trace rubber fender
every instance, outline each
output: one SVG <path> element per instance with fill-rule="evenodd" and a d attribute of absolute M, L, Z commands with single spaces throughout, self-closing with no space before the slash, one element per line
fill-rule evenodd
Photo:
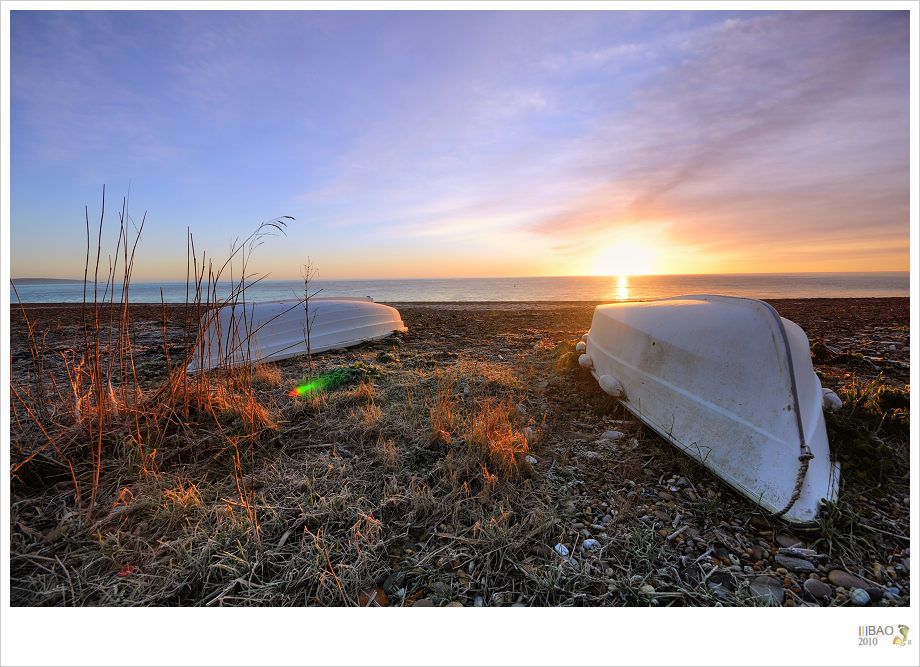
<path fill-rule="evenodd" d="M 626 395 L 623 385 L 616 379 L 608 375 L 603 375 L 598 380 L 602 390 L 615 398 L 620 398 Z"/>
<path fill-rule="evenodd" d="M 827 388 L 822 388 L 823 400 L 823 408 L 831 411 L 832 412 L 836 412 L 842 408 L 842 402 L 835 392 Z"/>
<path fill-rule="evenodd" d="M 581 354 L 579 357 L 578 362 L 580 366 L 586 369 L 591 369 L 594 367 L 593 360 L 588 354 Z"/>

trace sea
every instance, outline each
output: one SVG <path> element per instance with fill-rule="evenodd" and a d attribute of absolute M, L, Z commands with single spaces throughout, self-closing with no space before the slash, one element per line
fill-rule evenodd
<path fill-rule="evenodd" d="M 910 272 L 876 272 L 870 273 L 704 274 L 682 275 L 531 277 L 412 279 L 311 280 L 309 293 L 322 297 L 371 297 L 378 302 L 574 301 L 616 301 L 645 300 L 696 294 L 719 294 L 761 299 L 808 298 L 910 297 Z M 81 303 L 86 292 L 88 303 L 93 301 L 93 284 L 79 283 L 17 284 L 18 298 L 11 285 L 10 292 L 11 303 Z M 185 282 L 132 282 L 129 291 L 129 302 L 134 303 L 186 302 L 188 290 Z M 246 301 L 261 301 L 304 298 L 303 280 L 283 281 L 262 280 L 246 287 Z M 108 301 L 114 296 L 101 283 L 97 288 L 97 299 Z M 230 294 L 231 283 L 218 284 L 218 299 Z M 114 301 L 121 301 L 120 284 L 115 288 Z"/>

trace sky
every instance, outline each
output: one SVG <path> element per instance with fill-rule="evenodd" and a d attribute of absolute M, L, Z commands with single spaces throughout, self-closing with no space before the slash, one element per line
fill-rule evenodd
<path fill-rule="evenodd" d="M 10 264 L 12 277 L 83 278 L 89 218 L 93 259 L 105 185 L 102 261 L 115 250 L 119 211 L 127 197 L 129 222 L 145 221 L 135 257 L 134 280 L 186 280 L 188 229 L 199 253 L 222 263 L 236 239 L 244 239 L 263 221 L 290 215 L 285 235 L 266 236 L 252 253 L 247 270 L 276 279 L 296 279 L 308 259 L 323 279 L 552 275 L 909 270 L 909 12 L 657 11 L 242 11 L 13 11 L 10 20 Z"/>

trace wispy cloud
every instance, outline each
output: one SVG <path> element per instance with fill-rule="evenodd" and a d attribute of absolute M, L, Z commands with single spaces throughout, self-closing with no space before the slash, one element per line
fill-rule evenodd
<path fill-rule="evenodd" d="M 112 64 L 123 57 L 123 50 L 132 48 L 127 36 L 119 31 L 110 13 L 13 12 L 13 75 L 11 83 L 11 109 L 17 129 L 14 139 L 17 148 L 35 160 L 59 164 L 81 162 L 83 168 L 93 171 L 92 164 L 104 160 L 133 163 L 161 163 L 178 158 L 181 151 L 158 126 L 161 114 L 138 114 L 137 109 L 149 109 L 155 101 L 145 92 L 140 73 L 113 70 Z"/>
<path fill-rule="evenodd" d="M 576 50 L 565 53 L 556 53 L 545 56 L 541 62 L 542 66 L 554 72 L 575 70 L 594 67 L 626 64 L 648 52 L 648 46 L 632 43 L 627 43 L 586 50 Z"/>
<path fill-rule="evenodd" d="M 553 70 L 594 66 L 647 54 L 671 54 L 669 65 L 652 68 L 622 104 L 610 101 L 606 90 L 592 79 L 573 102 L 549 79 L 511 88 L 478 72 L 451 81 L 449 92 L 436 82 L 397 115 L 381 116 L 358 137 L 337 165 L 338 179 L 326 193 L 352 193 L 360 199 L 386 201 L 388 205 L 375 216 L 377 233 L 446 238 L 474 237 L 489 229 L 511 229 L 555 239 L 549 250 L 570 257 L 594 248 L 598 240 L 618 231 L 635 234 L 638 227 L 681 243 L 714 249 L 740 242 L 765 242 L 806 225 L 803 236 L 816 241 L 840 228 L 860 225 L 860 215 L 906 225 L 906 185 L 901 177 L 906 167 L 906 80 L 897 64 L 907 56 L 905 22 L 895 15 L 881 13 L 868 22 L 861 14 L 795 13 L 728 21 L 641 41 L 544 57 L 540 64 Z M 564 104 L 567 122 L 548 134 L 537 131 L 540 120 L 559 112 Z M 612 69 L 599 79 L 617 83 Z"/>
<path fill-rule="evenodd" d="M 286 213 L 298 218 L 287 243 L 292 256 L 314 246 L 347 258 L 354 247 L 387 248 L 393 266 L 436 255 L 458 267 L 474 256 L 482 266 L 513 251 L 519 265 L 565 272 L 620 233 L 710 258 L 744 258 L 781 250 L 787 239 L 843 257 L 849 243 L 884 252 L 908 237 L 908 14 L 899 12 L 14 12 L 11 23 L 14 219 L 49 219 L 37 184 L 62 181 L 70 198 L 80 185 L 136 179 L 176 229 L 209 221 L 196 238 L 221 240 L 250 227 L 254 217 Z M 24 222 L 14 226 L 14 239 L 23 247 L 40 244 L 35 226 Z"/>
<path fill-rule="evenodd" d="M 858 225 L 857 215 L 873 212 L 902 233 L 906 229 L 908 105 L 907 82 L 907 14 L 889 13 L 869 17 L 851 13 L 795 13 L 729 21 L 682 36 L 683 61 L 651 77 L 632 97 L 632 109 L 612 114 L 596 124 L 591 138 L 578 140 L 569 158 L 576 170 L 605 173 L 606 182 L 567 210 L 534 222 L 529 228 L 553 236 L 595 232 L 623 223 L 644 219 L 687 219 L 695 237 L 723 237 L 726 244 L 741 240 L 748 225 L 761 225 L 755 236 L 781 238 L 790 231 L 810 227 L 816 236 L 833 230 L 836 220 Z"/>

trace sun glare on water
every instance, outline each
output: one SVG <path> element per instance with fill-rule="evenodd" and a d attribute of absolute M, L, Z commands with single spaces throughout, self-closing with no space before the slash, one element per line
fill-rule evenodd
<path fill-rule="evenodd" d="M 608 247 L 599 254 L 594 265 L 594 275 L 601 276 L 620 276 L 645 275 L 653 273 L 652 267 L 654 258 L 653 252 L 648 248 L 632 241 L 624 240 Z"/>

